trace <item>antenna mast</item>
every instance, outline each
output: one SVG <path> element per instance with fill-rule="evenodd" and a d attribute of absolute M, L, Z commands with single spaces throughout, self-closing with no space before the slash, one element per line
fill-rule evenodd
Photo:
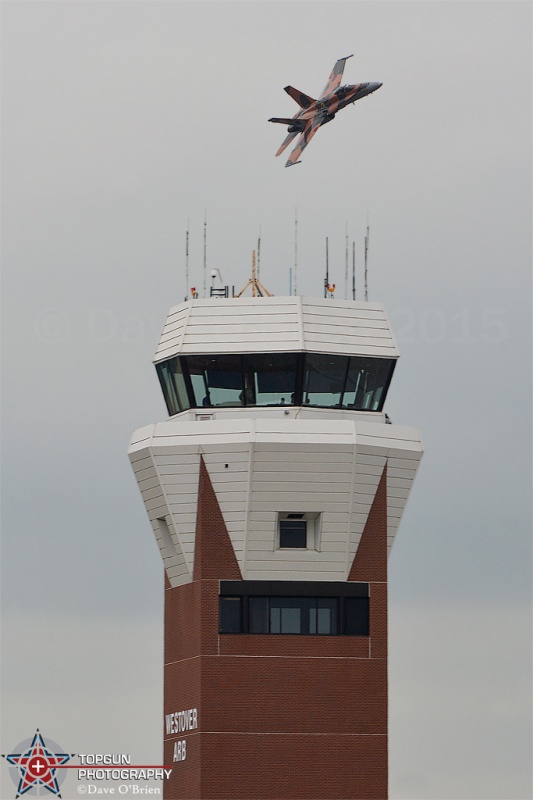
<path fill-rule="evenodd" d="M 324 284 L 324 298 L 326 299 L 328 295 L 329 277 L 329 268 L 328 245 L 328 237 L 326 237 L 326 272 Z"/>
<path fill-rule="evenodd" d="M 352 243 L 352 298 L 355 302 L 356 298 L 356 286 L 355 263 L 355 240 Z"/>
<path fill-rule="evenodd" d="M 257 278 L 259 281 L 260 273 L 260 258 L 261 236 L 261 229 L 260 227 L 259 234 L 257 248 Z"/>
<path fill-rule="evenodd" d="M 365 254 L 364 271 L 365 293 L 365 302 L 368 302 L 368 260 L 369 238 L 369 223 L 367 217 L 367 226 L 365 238 Z"/>
<path fill-rule="evenodd" d="M 346 221 L 345 245 L 345 286 L 344 299 L 347 300 L 348 298 L 348 275 L 349 269 L 348 265 L 349 261 L 348 252 L 349 247 L 348 242 L 348 226 Z"/>
<path fill-rule="evenodd" d="M 185 262 L 185 272 L 186 292 L 184 300 L 186 301 L 188 300 L 189 284 L 189 217 L 187 221 L 186 239 Z"/>
<path fill-rule="evenodd" d="M 206 298 L 207 286 L 207 237 L 206 233 L 207 225 L 206 211 L 204 211 L 204 230 L 203 253 L 203 267 L 204 271 L 203 290 L 203 297 Z"/>
<path fill-rule="evenodd" d="M 294 251 L 294 283 L 293 294 L 297 296 L 297 265 L 298 245 L 298 241 L 297 237 L 298 231 L 297 208 L 295 208 L 295 228 Z"/>
<path fill-rule="evenodd" d="M 252 276 L 241 291 L 234 297 L 240 298 L 250 285 L 252 289 L 252 297 L 256 297 L 258 295 L 261 297 L 267 296 L 269 297 L 273 295 L 261 284 L 256 274 L 256 253 L 255 249 L 252 253 Z"/>

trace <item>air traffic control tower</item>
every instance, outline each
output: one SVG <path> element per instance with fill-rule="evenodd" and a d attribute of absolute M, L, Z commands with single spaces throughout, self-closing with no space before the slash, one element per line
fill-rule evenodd
<path fill-rule="evenodd" d="M 170 418 L 134 432 L 129 455 L 163 561 L 165 573 L 164 764 L 174 766 L 163 792 L 166 800 L 289 800 L 380 799 L 387 798 L 387 561 L 422 453 L 418 430 L 390 423 L 383 408 L 399 354 L 383 308 L 380 304 L 290 296 L 192 300 L 170 309 L 154 360 Z"/>

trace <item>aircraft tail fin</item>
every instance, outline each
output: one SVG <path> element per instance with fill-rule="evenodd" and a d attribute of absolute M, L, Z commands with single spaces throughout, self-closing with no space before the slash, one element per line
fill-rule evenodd
<path fill-rule="evenodd" d="M 302 108 L 307 108 L 316 102 L 316 100 L 291 86 L 287 86 L 283 88 L 298 104 Z"/>

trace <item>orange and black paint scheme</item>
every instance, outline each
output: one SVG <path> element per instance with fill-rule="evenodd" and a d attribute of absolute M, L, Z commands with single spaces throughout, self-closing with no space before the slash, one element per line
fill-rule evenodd
<path fill-rule="evenodd" d="M 286 163 L 286 167 L 299 163 L 302 152 L 320 127 L 334 118 L 336 113 L 348 105 L 380 88 L 382 84 L 378 82 L 371 82 L 352 85 L 340 85 L 346 61 L 351 55 L 338 60 L 335 64 L 324 89 L 317 100 L 290 86 L 286 86 L 285 91 L 297 102 L 301 109 L 293 118 L 270 118 L 268 121 L 288 125 L 288 134 L 275 155 L 279 156 L 292 140 L 299 134 L 299 138 Z"/>

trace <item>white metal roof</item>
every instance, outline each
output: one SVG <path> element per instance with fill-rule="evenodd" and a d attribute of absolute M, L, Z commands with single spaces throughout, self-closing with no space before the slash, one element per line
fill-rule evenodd
<path fill-rule="evenodd" d="M 191 300 L 172 308 L 169 312 L 154 359 L 154 364 L 177 355 L 308 351 L 312 352 L 397 358 L 399 354 L 383 305 L 376 303 L 361 302 L 292 296 L 284 297 L 242 298 Z"/>

